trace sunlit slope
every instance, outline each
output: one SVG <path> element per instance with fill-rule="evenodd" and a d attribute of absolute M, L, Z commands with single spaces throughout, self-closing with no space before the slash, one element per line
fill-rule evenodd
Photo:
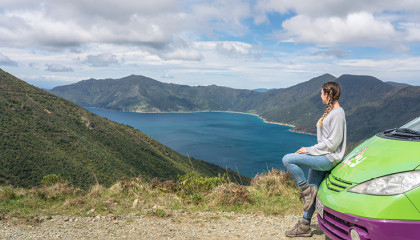
<path fill-rule="evenodd" d="M 0 182 L 27 187 L 39 184 L 43 176 L 50 174 L 59 174 L 66 180 L 76 185 L 85 187 L 97 183 L 108 186 L 123 176 L 131 177 L 141 175 L 152 178 L 157 177 L 163 180 L 176 178 L 178 174 L 185 174 L 193 169 L 205 176 L 215 176 L 219 173 L 227 173 L 226 169 L 203 161 L 186 158 L 137 130 L 129 126 L 113 122 L 93 114 L 78 106 L 68 101 L 30 85 L 5 72 L 0 69 Z M 232 178 L 235 174 L 229 170 L 229 174 Z"/>

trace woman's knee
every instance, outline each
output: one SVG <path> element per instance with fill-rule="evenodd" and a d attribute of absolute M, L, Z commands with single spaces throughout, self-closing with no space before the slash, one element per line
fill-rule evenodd
<path fill-rule="evenodd" d="M 282 161 L 284 165 L 286 165 L 290 163 L 294 158 L 293 156 L 294 154 L 292 153 L 288 153 L 290 154 L 286 154 L 283 158 Z"/>

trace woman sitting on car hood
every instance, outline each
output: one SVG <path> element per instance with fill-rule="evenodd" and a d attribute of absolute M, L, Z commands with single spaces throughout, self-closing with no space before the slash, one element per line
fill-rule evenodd
<path fill-rule="evenodd" d="M 318 187 L 328 171 L 335 167 L 343 158 L 346 148 L 346 124 L 345 113 L 338 102 L 341 92 L 341 88 L 339 84 L 335 82 L 327 82 L 322 86 L 321 93 L 322 102 L 327 105 L 324 113 L 317 123 L 317 144 L 310 147 L 303 147 L 294 153 L 285 155 L 282 161 L 292 177 L 301 189 L 304 202 L 303 211 L 303 218 L 291 229 L 285 232 L 287 237 L 312 237 L 312 232 L 310 226 L 311 219 L 315 209 L 315 199 Z M 307 180 L 301 167 L 305 167 L 309 169 L 308 178 Z"/>

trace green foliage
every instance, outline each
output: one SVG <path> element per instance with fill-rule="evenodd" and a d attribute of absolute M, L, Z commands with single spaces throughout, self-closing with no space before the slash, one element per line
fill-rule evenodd
<path fill-rule="evenodd" d="M 190 173 L 177 177 L 179 178 L 178 183 L 178 191 L 183 195 L 192 195 L 193 199 L 201 201 L 201 196 L 196 194 L 207 192 L 211 190 L 220 185 L 229 183 L 230 182 L 229 178 L 225 174 L 221 175 L 220 174 L 216 177 L 204 177 L 195 172 Z"/>
<path fill-rule="evenodd" d="M 60 175 L 53 174 L 49 174 L 49 175 L 44 176 L 42 180 L 41 179 L 41 184 L 47 185 L 50 186 L 55 184 L 58 183 L 64 182 L 64 181 Z"/>
<path fill-rule="evenodd" d="M 162 217 L 167 217 L 168 215 L 165 210 L 161 209 L 153 209 L 155 210 L 150 210 L 148 213 L 148 215 L 150 215 L 159 217 L 164 218 Z"/>
<path fill-rule="evenodd" d="M 203 199 L 202 194 L 198 193 L 195 193 L 191 195 L 191 200 L 194 202 L 192 203 L 199 204 Z"/>

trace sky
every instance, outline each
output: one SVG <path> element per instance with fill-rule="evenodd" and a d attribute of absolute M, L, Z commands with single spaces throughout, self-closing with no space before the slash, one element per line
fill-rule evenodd
<path fill-rule="evenodd" d="M 262 0 L 102 0 L 0 0 L 0 68 L 37 87 L 46 88 L 69 84 L 88 79 L 120 78 L 134 74 L 146 76 L 163 82 L 197 86 L 216 85 L 242 89 L 271 88 L 285 88 L 327 73 L 338 77 L 343 74 L 368 75 L 376 77 L 381 80 L 420 85 L 420 1 L 416 0 Z"/>

